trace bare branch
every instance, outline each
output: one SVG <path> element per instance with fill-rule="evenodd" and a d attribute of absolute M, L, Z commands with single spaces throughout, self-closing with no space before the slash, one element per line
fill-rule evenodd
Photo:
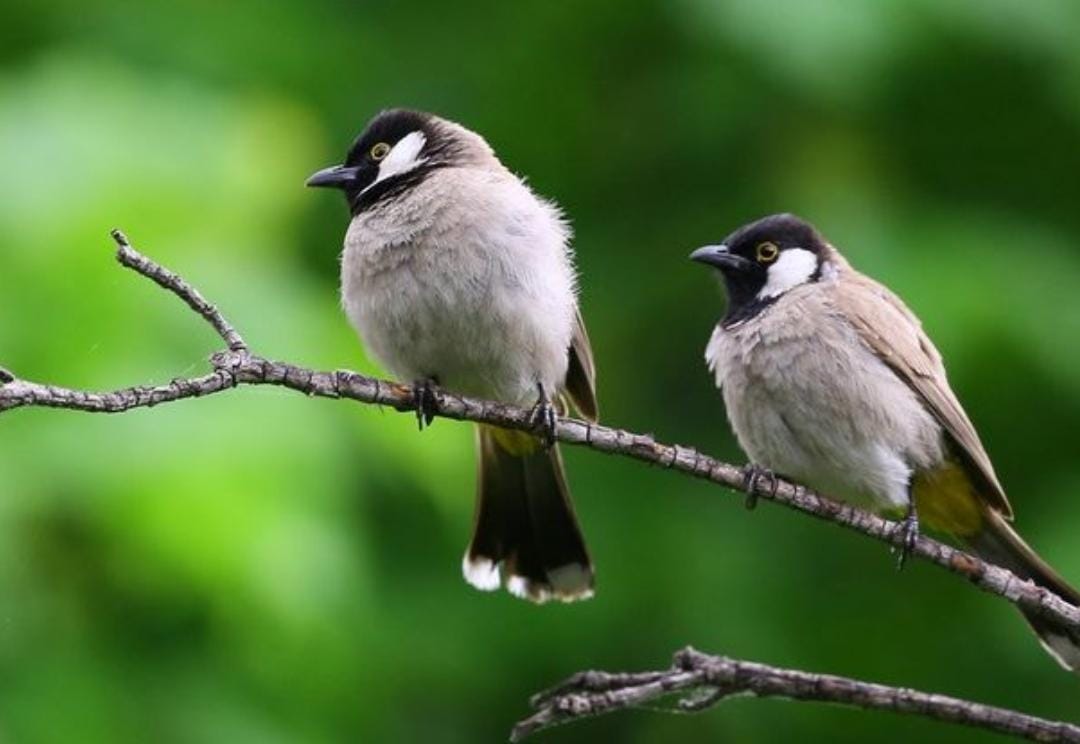
<path fill-rule="evenodd" d="M 558 687 L 535 696 L 531 702 L 538 712 L 514 727 L 513 740 L 558 723 L 642 704 L 676 693 L 690 693 L 680 701 L 680 710 L 691 712 L 707 709 L 733 694 L 818 700 L 920 715 L 1049 742 L 1080 742 L 1080 727 L 952 698 L 825 675 L 817 675 L 702 654 L 688 648 L 676 655 L 674 667 L 665 671 L 634 674 L 580 673 Z M 0 366 L 0 414 L 20 407 L 48 407 L 96 413 L 114 413 L 218 393 L 242 385 L 277 385 L 312 396 L 349 399 L 412 413 L 422 392 L 408 385 L 376 379 L 349 371 L 319 371 L 267 359 L 251 353 L 243 338 L 215 306 L 178 275 L 136 251 L 121 231 L 112 231 L 119 262 L 177 296 L 214 328 L 228 348 L 210 355 L 211 371 L 205 375 L 176 379 L 166 385 L 133 387 L 103 392 L 92 392 L 27 381 Z M 688 447 L 658 443 L 652 437 L 570 418 L 558 419 L 554 434 L 558 441 L 639 460 L 749 493 L 748 504 L 761 497 L 899 547 L 903 540 L 902 525 L 821 496 L 797 484 L 724 463 Z M 911 554 L 940 566 L 1027 611 L 1080 632 L 1080 610 L 1049 591 L 971 555 L 920 535 Z M 443 417 L 529 431 L 536 426 L 531 410 L 435 391 L 436 414 Z"/>
<path fill-rule="evenodd" d="M 1080 742 L 1080 727 L 1067 723 L 1047 720 L 1010 710 L 942 695 L 866 682 L 844 677 L 811 673 L 702 653 L 688 647 L 675 655 L 672 666 L 669 670 L 634 674 L 612 674 L 594 671 L 579 673 L 552 690 L 534 696 L 530 704 L 537 712 L 515 725 L 510 741 L 519 741 L 543 729 L 571 721 L 655 702 L 675 694 L 680 694 L 677 710 L 693 713 L 708 709 L 732 696 L 777 697 L 791 700 L 836 703 L 869 710 L 884 710 L 969 726 L 1040 742 Z"/>
<path fill-rule="evenodd" d="M 251 353 L 241 336 L 216 308 L 183 279 L 135 250 L 119 230 L 113 232 L 119 262 L 175 294 L 211 325 L 229 347 L 210 356 L 212 371 L 202 376 L 175 379 L 167 385 L 133 387 L 104 392 L 90 392 L 28 381 L 0 367 L 0 414 L 19 407 L 48 407 L 99 413 L 114 413 L 218 393 L 240 385 L 277 385 L 311 396 L 348 399 L 410 412 L 415 411 L 418 392 L 411 386 L 369 377 L 350 371 L 319 371 L 267 359 Z M 748 487 L 752 496 L 763 498 L 899 547 L 903 540 L 903 525 L 824 497 L 794 483 L 770 476 L 748 478 L 746 469 L 717 460 L 690 447 L 658 443 L 653 437 L 571 418 L 558 419 L 554 433 L 558 441 L 647 462 L 744 492 Z M 1053 593 L 992 564 L 920 534 L 911 553 L 960 576 L 985 591 L 1008 600 L 1024 610 L 1080 632 L 1080 608 L 1072 606 Z M 479 422 L 529 432 L 536 426 L 531 410 L 435 391 L 437 414 L 450 419 Z"/>
<path fill-rule="evenodd" d="M 230 351 L 243 352 L 247 350 L 247 346 L 241 336 L 222 315 L 215 306 L 205 300 L 198 291 L 179 276 L 154 262 L 133 249 L 125 234 L 117 228 L 110 233 L 117 246 L 116 258 L 123 265 L 152 280 L 160 286 L 176 295 L 210 324 L 225 342 Z"/>

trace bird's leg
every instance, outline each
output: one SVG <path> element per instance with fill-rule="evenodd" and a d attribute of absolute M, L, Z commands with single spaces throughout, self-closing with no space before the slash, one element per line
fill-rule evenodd
<path fill-rule="evenodd" d="M 545 448 L 549 448 L 553 446 L 556 440 L 555 433 L 557 417 L 557 413 L 553 404 L 547 393 L 543 384 L 538 382 L 537 386 L 538 392 L 538 400 L 532 409 L 531 416 L 534 430 L 538 433 Z"/>
<path fill-rule="evenodd" d="M 893 549 L 899 551 L 897 570 L 902 570 L 907 559 L 914 549 L 919 535 L 919 521 L 914 497 L 910 497 L 904 519 L 899 524 L 899 529 L 902 535 L 902 543 L 900 547 Z"/>
<path fill-rule="evenodd" d="M 415 411 L 419 430 L 423 430 L 425 426 L 431 424 L 438 409 L 438 400 L 436 392 L 438 377 L 432 376 L 415 381 L 413 386 Z"/>
<path fill-rule="evenodd" d="M 772 485 L 771 489 L 774 496 L 778 485 L 777 478 L 773 472 L 755 463 L 750 463 L 743 467 L 743 487 L 747 495 L 744 505 L 749 510 L 755 509 L 758 501 L 757 485 L 762 478 L 768 478 Z"/>

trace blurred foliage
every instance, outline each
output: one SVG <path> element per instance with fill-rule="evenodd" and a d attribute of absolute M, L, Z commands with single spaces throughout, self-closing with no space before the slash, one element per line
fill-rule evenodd
<path fill-rule="evenodd" d="M 897 289 L 923 317 L 1017 507 L 1020 529 L 1068 576 L 1080 581 L 1080 373 L 1080 6 L 1070 0 L 807 0 L 703 0 L 561 3 L 176 2 L 60 1 L 35 5 L 1 0 L 0 26 L 0 362 L 27 378 L 94 388 L 160 381 L 201 370 L 218 341 L 182 305 L 113 263 L 107 229 L 120 225 L 144 251 L 183 273 L 220 304 L 262 353 L 319 367 L 373 370 L 336 305 L 336 258 L 347 217 L 339 200 L 301 188 L 308 173 L 339 159 L 368 116 L 391 104 L 432 109 L 482 132 L 508 164 L 572 215 L 605 420 L 740 460 L 700 356 L 723 301 L 712 279 L 684 259 L 689 251 L 764 213 L 790 210 L 814 220 L 857 265 Z M 1080 682 L 1054 667 L 1010 608 L 918 563 L 898 575 L 883 546 L 767 505 L 748 515 L 736 495 L 618 459 L 567 451 L 575 498 L 599 568 L 598 597 L 584 605 L 539 607 L 466 587 L 458 571 L 473 512 L 470 427 L 442 421 L 419 436 L 410 417 L 259 388 L 112 418 L 26 409 L 0 419 L 0 740 L 16 742 L 499 742 L 533 692 L 580 668 L 639 669 L 663 665 L 679 645 L 934 690 L 1075 720 Z M 733 701 L 701 717 L 632 712 L 551 731 L 549 741 L 976 741 L 981 735 L 919 720 L 776 702 Z"/>

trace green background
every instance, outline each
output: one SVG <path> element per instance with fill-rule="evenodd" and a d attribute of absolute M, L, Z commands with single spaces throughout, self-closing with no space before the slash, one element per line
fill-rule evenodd
<path fill-rule="evenodd" d="M 571 215 L 604 421 L 741 461 L 701 355 L 724 301 L 715 281 L 686 254 L 763 214 L 792 210 L 814 221 L 856 265 L 896 289 L 923 318 L 1017 508 L 1019 529 L 1067 576 L 1080 581 L 1080 43 L 1080 5 L 1069 0 L 717 1 L 432 3 L 54 1 L 40 4 L 2 2 L 0 20 L 0 362 L 25 378 L 93 389 L 156 382 L 203 372 L 218 339 L 175 299 L 114 264 L 107 229 L 122 226 L 140 249 L 182 273 L 219 304 L 261 354 L 310 366 L 375 371 L 337 307 L 336 262 L 348 215 L 338 195 L 303 189 L 306 175 L 341 158 L 356 132 L 380 108 L 399 104 L 436 111 L 484 134 L 507 164 Z M 0 739 L 6 742 L 485 742 L 502 740 L 534 692 L 581 668 L 661 668 L 680 646 L 959 695 L 1052 717 L 1080 720 L 1080 683 L 1046 658 L 1012 608 L 919 561 L 899 575 L 885 546 L 765 503 L 749 514 L 735 493 L 583 449 L 565 452 L 575 498 L 598 568 L 598 595 L 586 604 L 537 606 L 465 586 L 459 568 L 474 509 L 471 427 L 443 420 L 419 435 L 410 416 L 261 387 L 114 417 L 26 408 L 0 417 Z M 698 717 L 636 710 L 548 732 L 544 741 L 977 741 L 991 736 L 911 718 L 778 701 L 735 700 Z"/>

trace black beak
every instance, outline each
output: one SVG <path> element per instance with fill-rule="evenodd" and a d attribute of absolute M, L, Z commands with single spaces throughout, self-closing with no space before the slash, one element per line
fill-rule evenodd
<path fill-rule="evenodd" d="M 305 185 L 309 187 L 323 187 L 344 189 L 357 180 L 359 168 L 338 165 L 322 169 L 308 178 Z"/>
<path fill-rule="evenodd" d="M 702 247 L 696 250 L 689 256 L 690 260 L 709 265 L 721 270 L 745 271 L 755 265 L 751 260 L 731 253 L 726 245 L 721 244 Z"/>

